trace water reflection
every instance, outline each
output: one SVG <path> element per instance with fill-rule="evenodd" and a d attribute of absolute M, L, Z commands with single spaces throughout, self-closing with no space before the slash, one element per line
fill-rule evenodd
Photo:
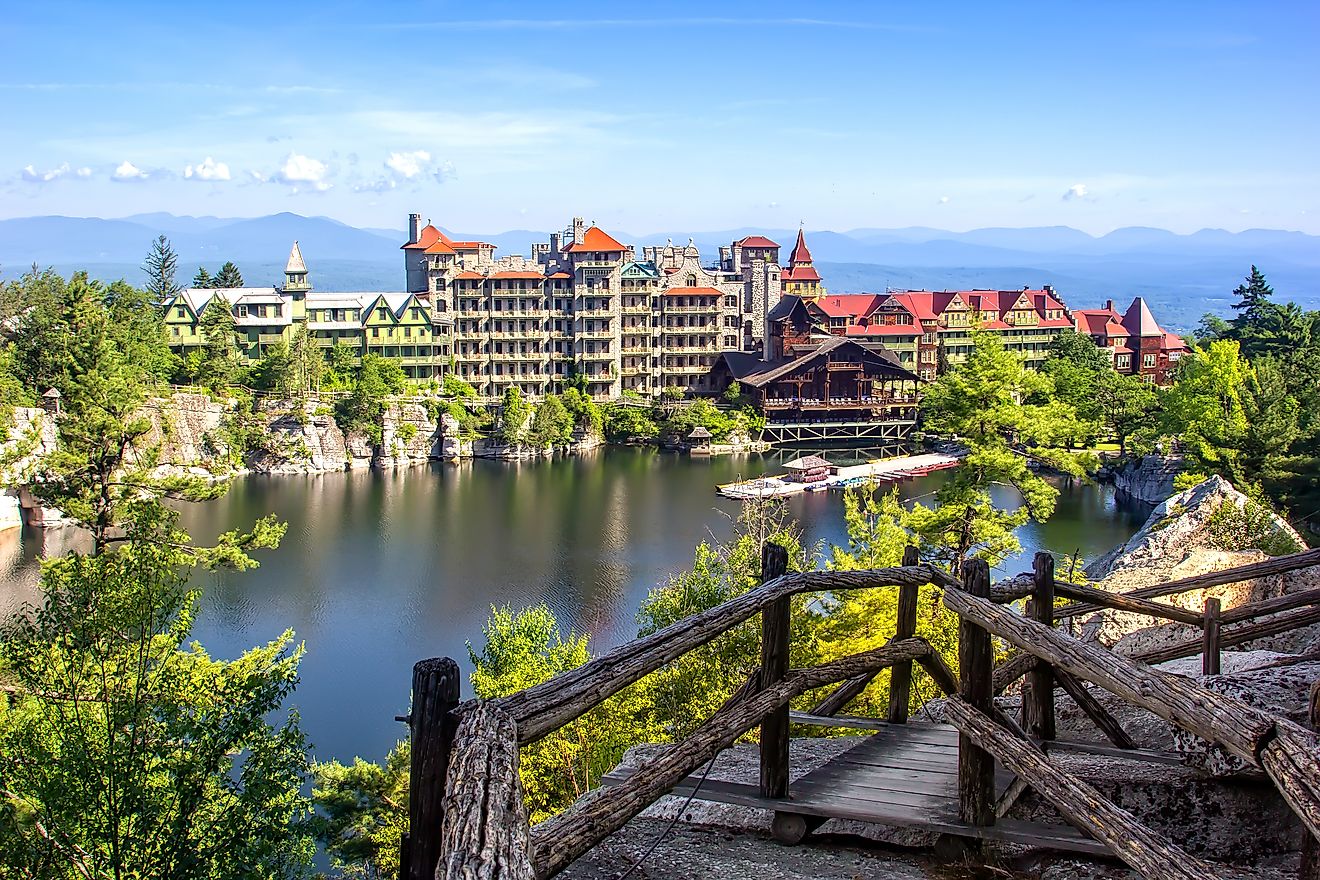
<path fill-rule="evenodd" d="M 185 511 L 184 524 L 201 542 L 272 512 L 290 525 L 282 548 L 261 555 L 261 567 L 251 572 L 199 574 L 205 597 L 194 636 L 216 657 L 231 657 L 292 627 L 309 648 L 295 700 L 319 758 L 380 757 L 404 731 L 392 718 L 407 708 L 410 665 L 421 657 L 449 655 L 467 664 L 466 642 L 477 641 L 491 605 L 548 603 L 566 629 L 592 633 L 593 648 L 599 651 L 635 635 L 634 613 L 649 589 L 689 563 L 700 539 L 727 537 L 738 506 L 713 494 L 715 484 L 776 470 L 792 452 L 739 458 L 690 459 L 649 450 L 608 449 L 583 458 L 526 463 L 473 462 L 380 474 L 366 472 L 300 477 L 252 477 L 237 481 L 225 499 Z M 1130 536 L 1146 514 L 1119 506 L 1108 488 L 1065 484 L 1056 516 L 1044 526 L 1027 526 L 1019 533 L 1027 560 L 1036 549 L 1094 557 Z M 33 597 L 37 549 L 30 535 L 0 534 L 0 605 Z M 845 540 L 840 495 L 831 491 L 788 499 L 809 544 Z M 944 477 L 937 475 L 901 485 L 905 498 L 928 498 Z M 1007 562 L 1000 573 L 1022 571 L 1030 563 Z M 1015 505 L 1013 493 L 1005 491 L 996 502 Z"/>

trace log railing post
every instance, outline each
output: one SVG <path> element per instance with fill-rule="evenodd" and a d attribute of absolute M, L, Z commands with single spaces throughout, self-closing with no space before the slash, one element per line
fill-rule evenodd
<path fill-rule="evenodd" d="M 965 733 L 960 732 L 958 776 L 959 786 L 959 814 L 962 821 L 974 825 L 990 825 L 994 823 L 994 757 Z M 990 633 L 965 616 L 960 619 L 959 630 L 960 697 L 972 707 L 988 717 L 993 716 L 993 651 Z M 988 562 L 974 558 L 963 564 L 963 588 L 969 595 L 988 600 L 991 586 Z"/>
<path fill-rule="evenodd" d="M 909 661 L 897 664 L 891 670 L 888 712 L 888 720 L 892 723 L 907 723 L 911 698 L 913 663 Z M 915 635 L 918 609 L 919 589 L 916 584 L 902 585 L 899 590 L 895 639 L 911 638 Z M 904 550 L 902 561 L 904 567 L 919 565 L 919 552 L 916 546 L 908 545 Z"/>
<path fill-rule="evenodd" d="M 1043 741 L 1054 740 L 1056 733 L 1054 692 L 1055 684 L 1052 666 L 1042 661 L 1036 663 L 1026 677 L 1022 703 L 1022 717 L 1023 725 L 1029 735 Z M 1054 626 L 1054 559 L 1052 555 L 1042 551 L 1035 554 L 1033 570 L 1033 594 L 1027 605 L 1027 616 L 1049 627 Z"/>
<path fill-rule="evenodd" d="M 1221 599 L 1212 597 L 1205 600 L 1203 611 L 1202 642 L 1203 675 L 1220 675 L 1221 623 Z"/>
<path fill-rule="evenodd" d="M 1320 842 L 1308 828 L 1303 829 L 1304 838 L 1301 853 L 1298 875 L 1298 880 L 1320 880 Z M 1309 725 L 1312 731 L 1320 732 L 1320 680 L 1316 680 L 1310 689 L 1309 710 Z"/>
<path fill-rule="evenodd" d="M 760 793 L 762 797 L 779 799 L 787 796 L 789 767 L 789 706 L 785 705 L 771 712 L 762 722 L 760 740 Z M 762 610 L 762 635 L 760 689 L 764 690 L 780 682 L 788 671 L 791 597 L 784 597 L 769 604 Z M 787 549 L 767 541 L 762 547 L 762 583 L 768 582 L 786 574 L 788 561 Z"/>
<path fill-rule="evenodd" d="M 456 662 L 449 658 L 433 658 L 417 662 L 413 669 L 411 712 L 409 716 L 411 751 L 409 790 L 409 829 L 406 859 L 401 859 L 410 870 L 406 880 L 431 880 L 435 875 L 440 852 L 443 821 L 443 802 L 452 746 L 457 724 L 451 713 L 458 704 L 460 696 L 460 673 Z"/>

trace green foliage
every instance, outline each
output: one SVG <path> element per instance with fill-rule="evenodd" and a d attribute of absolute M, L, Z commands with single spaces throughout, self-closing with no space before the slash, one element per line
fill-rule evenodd
<path fill-rule="evenodd" d="M 653 741 L 657 732 L 647 722 L 639 688 L 634 685 L 554 733 L 522 749 L 520 769 L 528 812 L 534 823 L 560 811 L 599 782 L 601 777 L 616 765 L 627 747 L 638 742 Z M 485 644 L 479 653 L 469 643 L 469 655 L 474 668 L 471 678 L 478 699 L 492 699 L 523 690 L 590 660 L 586 636 L 562 635 L 551 611 L 543 604 L 516 613 L 507 608 L 492 608 L 492 614 L 484 628 Z"/>
<path fill-rule="evenodd" d="M 1241 356 L 1237 341 L 1220 340 L 1183 358 L 1174 385 L 1162 396 L 1164 434 L 1178 438 L 1196 468 L 1204 471 L 1220 473 L 1236 485 L 1246 486 L 1251 478 L 1242 468 L 1241 451 L 1247 437 L 1248 425 L 1244 401 L 1252 369 Z"/>
<path fill-rule="evenodd" d="M 312 797 L 319 811 L 314 823 L 316 837 L 324 846 L 333 866 L 343 877 L 369 880 L 398 877 L 401 836 L 407 830 L 410 745 L 405 739 L 392 749 L 382 766 L 358 758 L 349 766 L 335 761 L 314 765 Z"/>
<path fill-rule="evenodd" d="M 404 393 L 407 384 L 405 375 L 397 360 L 366 353 L 362 358 L 362 362 L 350 395 L 338 401 L 336 408 L 336 421 L 345 432 L 356 431 L 366 435 L 377 447 L 383 443 L 383 431 L 382 422 L 387 397 Z"/>
<path fill-rule="evenodd" d="M 232 312 L 232 304 L 222 295 L 216 294 L 208 302 L 199 319 L 198 329 L 203 341 L 202 358 L 196 377 L 200 383 L 214 389 L 233 383 L 241 367 L 239 348 L 240 342 L 236 320 Z"/>
<path fill-rule="evenodd" d="M 1093 440 L 1102 420 L 1103 411 L 1100 401 L 1100 390 L 1109 377 L 1117 375 L 1113 370 L 1110 356 L 1099 349 L 1090 337 L 1067 330 L 1058 335 L 1051 343 L 1049 352 L 1040 370 L 1053 381 L 1053 399 L 1069 406 L 1076 415 L 1078 432 L 1077 436 L 1066 438 L 1069 443 L 1073 441 L 1088 443 Z"/>
<path fill-rule="evenodd" d="M 672 413 L 662 418 L 659 424 L 659 431 L 662 437 L 672 442 L 686 438 L 696 426 L 702 426 L 711 432 L 714 442 L 725 442 L 733 435 L 744 432 L 758 422 L 760 415 L 739 410 L 727 412 L 720 409 L 708 398 L 698 398 L 684 405 L 675 407 Z"/>
<path fill-rule="evenodd" d="M 598 433 L 602 431 L 604 423 L 604 417 L 600 407 L 596 403 L 588 394 L 576 388 L 570 387 L 562 394 L 562 402 L 571 416 L 573 426 L 590 432 Z"/>
<path fill-rule="evenodd" d="M 557 395 L 547 395 L 535 408 L 531 423 L 526 433 L 526 444 L 539 448 L 564 445 L 571 441 L 574 427 L 573 417 Z"/>
<path fill-rule="evenodd" d="M 0 668 L 15 692 L 7 708 L 0 710 L 0 777 L 5 780 L 0 817 L 0 874 L 15 870 L 19 876 L 228 878 L 301 876 L 310 862 L 311 846 L 305 827 L 309 804 L 299 791 L 307 772 L 304 745 L 295 714 L 273 717 L 295 686 L 301 651 L 290 632 L 229 662 L 213 660 L 196 644 L 187 645 L 198 595 L 188 589 L 177 567 L 188 559 L 161 544 L 137 543 L 116 553 L 47 561 L 43 573 L 44 605 L 9 618 L 0 641 Z"/>
<path fill-rule="evenodd" d="M 927 388 L 922 410 L 928 429 L 957 437 L 969 448 L 966 456 L 936 493 L 936 508 L 914 507 L 907 524 L 918 536 L 924 559 L 939 562 L 956 572 L 970 554 L 994 564 L 1021 549 L 1013 530 L 1031 518 L 1041 523 L 1052 516 L 1058 491 L 1028 468 L 1028 455 L 1064 473 L 1081 477 L 1088 462 L 1052 446 L 1079 437 L 1078 419 L 1072 406 L 1053 398 L 1053 383 L 1049 376 L 1026 369 L 1020 359 L 1006 350 L 997 335 L 973 330 L 973 350 L 966 362 L 947 371 Z M 990 488 L 997 485 L 1011 486 L 1022 495 L 1023 506 L 1015 510 L 998 510 L 991 500 Z"/>
<path fill-rule="evenodd" d="M 638 406 L 630 406 L 619 403 L 610 403 L 602 407 L 604 433 L 607 440 L 612 443 L 649 442 L 655 440 L 659 434 L 659 428 L 650 411 Z"/>
<path fill-rule="evenodd" d="M 523 398 L 519 387 L 510 385 L 505 391 L 500 412 L 500 424 L 497 435 L 501 443 L 510 446 L 515 446 L 522 443 L 526 435 L 531 407 Z"/>
<path fill-rule="evenodd" d="M 213 287 L 218 288 L 229 289 L 240 288 L 244 287 L 244 280 L 240 271 L 232 261 L 226 261 L 213 280 Z"/>
<path fill-rule="evenodd" d="M 1120 455 L 1129 452 L 1130 442 L 1135 439 L 1141 448 L 1132 451 L 1148 451 L 1159 420 L 1158 398 L 1154 387 L 1141 377 L 1110 371 L 1101 377 L 1096 387 L 1096 404 L 1099 411 L 1101 424 L 1119 444 Z"/>
<path fill-rule="evenodd" d="M 447 374 L 443 377 L 441 394 L 461 400 L 473 399 L 477 397 L 476 389 L 468 382 L 452 374 Z"/>
<path fill-rule="evenodd" d="M 162 234 L 154 241 L 142 267 L 148 279 L 146 290 L 157 304 L 163 302 L 181 289 L 175 278 L 178 260 L 177 255 L 167 237 Z"/>
<path fill-rule="evenodd" d="M 210 289 L 216 286 L 215 281 L 207 269 L 203 266 L 199 266 L 197 271 L 192 280 L 191 287 L 199 289 Z"/>
<path fill-rule="evenodd" d="M 1277 526 L 1272 511 L 1265 505 L 1249 498 L 1242 506 L 1226 501 L 1213 511 L 1207 521 L 1205 538 L 1209 545 L 1225 551 L 1238 551 L 1257 548 L 1271 556 L 1286 555 L 1304 550 L 1292 536 Z"/>

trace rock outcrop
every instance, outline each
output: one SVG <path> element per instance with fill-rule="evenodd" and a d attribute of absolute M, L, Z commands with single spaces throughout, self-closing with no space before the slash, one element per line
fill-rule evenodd
<path fill-rule="evenodd" d="M 1151 503 L 1160 503 L 1175 492 L 1174 479 L 1182 472 L 1184 461 L 1182 456 L 1147 455 L 1127 462 L 1112 471 L 1112 479 L 1117 490 L 1130 498 Z"/>
<path fill-rule="evenodd" d="M 431 459 L 441 457 L 443 444 L 440 437 L 441 425 L 433 421 L 426 406 L 418 402 L 405 401 L 392 403 L 387 407 L 382 419 L 382 442 L 372 462 L 375 467 L 394 468 L 425 462 Z"/>

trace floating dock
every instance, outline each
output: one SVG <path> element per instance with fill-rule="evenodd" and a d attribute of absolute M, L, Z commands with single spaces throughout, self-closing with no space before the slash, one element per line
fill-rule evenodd
<path fill-rule="evenodd" d="M 918 455 L 873 460 L 862 464 L 832 467 L 832 473 L 824 479 L 811 482 L 799 482 L 779 476 L 772 476 L 717 486 L 717 491 L 721 496 L 738 499 L 750 499 L 788 496 L 810 491 L 847 488 L 870 482 L 893 482 L 921 476 L 956 466 L 960 460 L 956 456 L 940 453 L 928 453 Z"/>

